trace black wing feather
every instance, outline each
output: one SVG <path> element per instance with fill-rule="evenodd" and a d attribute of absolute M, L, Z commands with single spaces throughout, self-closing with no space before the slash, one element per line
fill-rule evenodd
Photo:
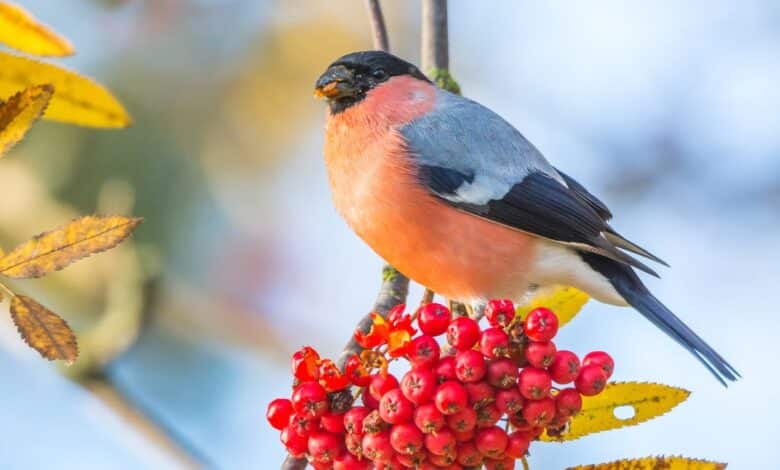
<path fill-rule="evenodd" d="M 448 203 L 460 209 L 519 230 L 560 242 L 574 244 L 578 247 L 635 267 L 655 276 L 657 273 L 639 261 L 620 251 L 603 236 L 604 232 L 608 231 L 609 227 L 601 214 L 569 188 L 545 173 L 533 172 L 516 184 L 500 199 L 491 200 L 484 204 L 474 204 L 463 202 L 456 202 L 446 196 L 454 196 L 464 182 L 473 182 L 474 176 L 461 173 L 449 168 L 421 165 L 419 172 L 420 179 L 431 191 Z"/>

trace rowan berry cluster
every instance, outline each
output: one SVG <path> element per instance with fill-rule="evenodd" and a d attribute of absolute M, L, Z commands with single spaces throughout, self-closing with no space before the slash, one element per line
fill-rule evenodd
<path fill-rule="evenodd" d="M 580 359 L 571 351 L 559 350 L 552 341 L 558 330 L 558 318 L 549 308 L 535 308 L 523 319 L 517 316 L 511 300 L 490 301 L 484 312 L 488 324 L 484 330 L 476 319 L 454 316 L 446 306 L 434 303 L 420 307 L 414 315 L 405 314 L 403 304 L 396 307 L 384 318 L 374 314 L 371 330 L 366 334 L 356 330 L 355 339 L 366 350 L 347 359 L 343 374 L 330 359 L 321 359 L 316 351 L 308 346 L 293 354 L 292 367 L 296 380 L 291 399 L 279 398 L 269 404 L 266 417 L 272 426 L 281 431 L 281 441 L 292 456 L 306 458 L 315 469 L 354 470 L 461 468 L 513 469 L 516 460 L 526 456 L 530 443 L 546 431 L 550 436 L 564 432 L 570 420 L 582 409 L 582 397 L 600 394 L 613 371 L 614 362 L 607 353 L 595 351 Z M 403 357 L 410 365 L 400 379 L 388 370 L 388 363 Z"/>

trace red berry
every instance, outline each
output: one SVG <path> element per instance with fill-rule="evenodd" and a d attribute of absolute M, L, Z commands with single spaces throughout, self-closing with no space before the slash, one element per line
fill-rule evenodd
<path fill-rule="evenodd" d="M 384 394 L 391 390 L 399 387 L 399 383 L 396 377 L 391 374 L 375 374 L 372 378 L 370 385 L 369 383 L 368 392 L 378 402 Z"/>
<path fill-rule="evenodd" d="M 436 383 L 441 383 L 448 380 L 456 380 L 456 372 L 455 368 L 456 362 L 456 356 L 448 356 L 446 357 L 441 357 L 439 361 L 434 370 L 436 378 Z"/>
<path fill-rule="evenodd" d="M 503 329 L 494 327 L 485 330 L 481 333 L 479 341 L 480 352 L 486 357 L 492 359 L 507 356 L 509 349 L 509 337 Z"/>
<path fill-rule="evenodd" d="M 434 401 L 436 406 L 439 411 L 446 415 L 457 413 L 467 405 L 468 401 L 468 395 L 463 385 L 456 381 L 448 381 L 440 384 L 434 396 Z"/>
<path fill-rule="evenodd" d="M 319 355 L 313 348 L 306 346 L 294 353 L 291 360 L 292 374 L 293 372 L 294 377 L 301 381 L 315 381 L 319 379 L 319 373 L 317 364 L 320 359 Z"/>
<path fill-rule="evenodd" d="M 430 303 L 420 308 L 417 313 L 418 322 L 420 329 L 424 334 L 432 336 L 437 336 L 442 334 L 446 331 L 451 319 L 451 312 L 446 306 L 436 303 Z"/>
<path fill-rule="evenodd" d="M 361 394 L 361 398 L 363 405 L 372 410 L 377 409 L 379 405 L 379 400 L 373 397 L 368 388 L 365 388 L 363 393 Z"/>
<path fill-rule="evenodd" d="M 608 378 L 602 366 L 594 364 L 583 366 L 575 381 L 575 386 L 581 395 L 588 396 L 593 396 L 598 394 L 605 388 Z"/>
<path fill-rule="evenodd" d="M 458 351 L 455 357 L 455 373 L 458 380 L 465 383 L 476 382 L 482 379 L 486 373 L 487 369 L 485 359 L 481 353 L 472 349 Z"/>
<path fill-rule="evenodd" d="M 279 398 L 274 400 L 268 405 L 266 415 L 268 421 L 272 427 L 278 430 L 284 429 L 288 424 L 293 413 L 293 407 L 291 401 L 288 399 Z"/>
<path fill-rule="evenodd" d="M 439 411 L 434 403 L 427 403 L 420 406 L 415 409 L 413 419 L 416 426 L 425 434 L 437 432 L 444 427 L 445 423 L 444 415 Z"/>
<path fill-rule="evenodd" d="M 515 460 L 510 457 L 505 457 L 498 459 L 486 459 L 484 463 L 486 470 L 515 470 Z"/>
<path fill-rule="evenodd" d="M 371 434 L 366 434 L 362 440 L 362 451 L 364 456 L 371 460 L 382 462 L 388 461 L 392 459 L 394 452 L 390 440 L 390 435 L 389 431 L 382 431 L 382 432 Z"/>
<path fill-rule="evenodd" d="M 365 417 L 362 424 L 363 432 L 365 434 L 374 434 L 386 430 L 389 426 L 387 422 L 381 417 L 379 410 L 373 410 Z"/>
<path fill-rule="evenodd" d="M 545 370 L 532 367 L 526 367 L 520 371 L 519 375 L 518 384 L 519 390 L 523 397 L 532 400 L 537 400 L 548 396 L 552 386 L 550 374 Z"/>
<path fill-rule="evenodd" d="M 307 450 L 307 437 L 299 434 L 290 427 L 282 429 L 280 439 L 290 455 L 297 458 L 303 457 Z"/>
<path fill-rule="evenodd" d="M 428 457 L 431 464 L 435 465 L 437 469 L 440 468 L 445 468 L 450 469 L 455 462 L 456 458 L 455 456 L 455 452 L 440 455 L 432 454 Z"/>
<path fill-rule="evenodd" d="M 398 461 L 403 465 L 408 468 L 412 468 L 416 469 L 421 468 L 422 464 L 427 460 L 428 454 L 425 450 L 412 455 L 401 454 L 397 454 Z"/>
<path fill-rule="evenodd" d="M 330 433 L 340 434 L 345 432 L 344 421 L 344 414 L 327 413 L 320 418 L 320 425 L 322 429 Z"/>
<path fill-rule="evenodd" d="M 491 403 L 495 402 L 495 392 L 494 388 L 484 381 L 464 384 L 465 387 L 469 396 L 469 403 L 474 407 L 478 408 Z"/>
<path fill-rule="evenodd" d="M 453 431 L 456 439 L 456 442 L 460 443 L 472 441 L 476 433 L 476 428 L 469 431 L 461 432 Z"/>
<path fill-rule="evenodd" d="M 501 389 L 507 389 L 515 387 L 517 385 L 518 377 L 518 369 L 510 359 L 498 359 L 490 362 L 487 368 L 487 382 L 494 387 Z"/>
<path fill-rule="evenodd" d="M 525 334 L 530 340 L 539 342 L 548 341 L 554 338 L 558 330 L 558 320 L 556 315 L 550 310 L 542 306 L 531 311 L 526 318 L 524 324 L 524 330 Z"/>
<path fill-rule="evenodd" d="M 413 368 L 425 369 L 433 367 L 438 362 L 440 355 L 440 348 L 434 337 L 427 335 L 422 335 L 412 340 L 408 350 L 408 358 Z"/>
<path fill-rule="evenodd" d="M 343 442 L 338 435 L 326 432 L 318 432 L 312 434 L 308 440 L 308 452 L 314 461 L 322 463 L 327 463 L 331 462 L 338 457 L 344 452 L 344 446 Z"/>
<path fill-rule="evenodd" d="M 580 367 L 580 361 L 576 354 L 570 351 L 564 350 L 556 352 L 549 369 L 552 378 L 556 383 L 563 384 L 567 384 L 573 382 L 579 373 Z"/>
<path fill-rule="evenodd" d="M 333 470 L 369 470 L 370 466 L 370 461 L 366 459 L 361 459 L 350 453 L 343 453 L 342 455 L 333 461 Z"/>
<path fill-rule="evenodd" d="M 500 418 L 502 414 L 494 404 L 488 404 L 477 409 L 477 427 L 481 429 L 490 427 L 496 424 Z"/>
<path fill-rule="evenodd" d="M 527 431 L 533 428 L 533 426 L 523 418 L 522 410 L 513 414 L 509 415 L 509 419 L 510 423 L 515 430 L 520 431 Z"/>
<path fill-rule="evenodd" d="M 522 408 L 524 401 L 522 395 L 516 387 L 514 388 L 506 389 L 497 391 L 495 397 L 495 404 L 497 408 L 501 413 L 510 414 L 514 414 Z"/>
<path fill-rule="evenodd" d="M 315 417 L 320 417 L 328 411 L 329 407 L 326 391 L 318 382 L 304 382 L 295 388 L 292 395 L 292 404 L 295 411 L 300 415 L 305 415 Z"/>
<path fill-rule="evenodd" d="M 530 445 L 530 438 L 526 433 L 515 431 L 508 436 L 508 443 L 505 452 L 505 456 L 517 459 L 524 457 L 527 452 Z"/>
<path fill-rule="evenodd" d="M 491 326 L 498 327 L 506 327 L 515 318 L 515 311 L 514 306 L 511 300 L 491 300 L 487 305 L 484 312 L 485 316 L 488 320 Z"/>
<path fill-rule="evenodd" d="M 483 456 L 493 458 L 501 457 L 505 452 L 508 442 L 508 438 L 506 432 L 501 428 L 497 426 L 492 426 L 478 432 L 475 441 L 476 446 L 478 450 Z"/>
<path fill-rule="evenodd" d="M 401 390 L 406 398 L 414 404 L 419 405 L 431 400 L 437 385 L 436 378 L 434 372 L 429 370 L 411 370 L 405 374 L 402 378 L 400 386 Z"/>
<path fill-rule="evenodd" d="M 402 463 L 399 458 L 399 454 L 394 454 L 392 458 L 388 461 L 380 462 L 375 462 L 375 470 L 406 470 L 406 467 Z"/>
<path fill-rule="evenodd" d="M 472 348 L 479 338 L 480 334 L 480 328 L 478 322 L 468 317 L 459 317 L 452 320 L 447 329 L 447 342 L 452 346 L 459 350 L 464 350 Z"/>
<path fill-rule="evenodd" d="M 464 442 L 458 446 L 457 455 L 457 462 L 466 467 L 478 467 L 482 466 L 483 456 L 478 450 L 474 442 Z"/>
<path fill-rule="evenodd" d="M 363 435 L 347 434 L 345 437 L 345 445 L 347 452 L 361 459 L 363 455 L 362 452 L 362 441 Z"/>
<path fill-rule="evenodd" d="M 472 408 L 466 407 L 456 413 L 446 417 L 447 426 L 453 431 L 457 433 L 463 433 L 475 429 L 477 422 L 477 412 Z"/>
<path fill-rule="evenodd" d="M 345 430 L 348 434 L 359 435 L 363 435 L 363 420 L 369 415 L 370 411 L 367 407 L 355 406 L 347 411 L 343 416 L 343 422 Z"/>
<path fill-rule="evenodd" d="M 408 422 L 397 424 L 392 427 L 390 433 L 390 441 L 394 450 L 400 454 L 413 455 L 421 451 L 423 447 L 423 434 L 413 423 Z"/>
<path fill-rule="evenodd" d="M 582 399 L 580 394 L 575 388 L 568 388 L 560 391 L 555 397 L 557 413 L 560 416 L 568 417 L 576 415 L 582 409 Z"/>
<path fill-rule="evenodd" d="M 293 413 L 290 417 L 288 427 L 293 431 L 300 435 L 305 437 L 316 431 L 319 426 L 319 421 L 317 418 L 306 415 L 301 415 L 297 413 Z"/>
<path fill-rule="evenodd" d="M 525 353 L 527 359 L 530 365 L 534 367 L 546 369 L 551 365 L 557 350 L 555 344 L 551 341 L 546 341 L 542 342 L 532 342 L 526 346 Z"/>
<path fill-rule="evenodd" d="M 540 400 L 534 400 L 526 402 L 521 413 L 526 421 L 533 426 L 538 427 L 543 427 L 550 423 L 555 416 L 556 412 L 556 408 L 555 401 L 551 398 L 547 397 Z"/>
<path fill-rule="evenodd" d="M 398 424 L 410 421 L 414 410 L 413 404 L 403 396 L 403 392 L 399 389 L 393 389 L 384 394 L 380 401 L 379 412 L 382 419 L 389 424 Z"/>
<path fill-rule="evenodd" d="M 454 454 L 456 450 L 456 442 L 454 434 L 451 430 L 445 428 L 436 433 L 426 434 L 424 442 L 426 449 L 434 455 Z"/>
<path fill-rule="evenodd" d="M 608 353 L 601 351 L 594 351 L 587 354 L 583 359 L 582 366 L 594 365 L 600 366 L 605 373 L 608 379 L 612 376 L 614 369 L 614 362 L 612 358 Z"/>

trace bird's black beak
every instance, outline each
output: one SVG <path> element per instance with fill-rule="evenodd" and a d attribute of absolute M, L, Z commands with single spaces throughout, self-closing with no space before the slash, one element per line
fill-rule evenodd
<path fill-rule="evenodd" d="M 357 91 L 354 82 L 354 76 L 351 70 L 342 65 L 333 65 L 316 81 L 314 95 L 319 98 L 324 98 L 330 100 L 336 100 L 348 96 L 353 96 Z"/>

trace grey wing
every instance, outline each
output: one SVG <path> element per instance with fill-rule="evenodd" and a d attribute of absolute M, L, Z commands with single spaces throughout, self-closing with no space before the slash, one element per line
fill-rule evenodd
<path fill-rule="evenodd" d="M 495 113 L 473 101 L 439 90 L 434 111 L 403 127 L 401 131 L 417 163 L 419 181 L 435 195 L 456 208 L 519 230 L 607 257 L 657 276 L 654 271 L 639 261 L 619 250 L 606 234 L 613 232 L 607 223 L 604 211 L 590 203 L 567 184 L 566 178 L 559 174 L 529 142 L 517 130 Z"/>

